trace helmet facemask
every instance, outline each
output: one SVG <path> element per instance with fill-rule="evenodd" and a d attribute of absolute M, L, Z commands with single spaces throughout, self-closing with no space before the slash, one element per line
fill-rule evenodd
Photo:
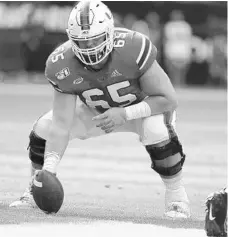
<path fill-rule="evenodd" d="M 95 36 L 89 37 L 76 37 L 72 35 L 70 35 L 69 30 L 67 30 L 68 36 L 70 39 L 72 45 L 72 49 L 75 54 L 84 64 L 89 65 L 95 65 L 99 63 L 106 58 L 113 48 L 113 33 L 114 35 L 113 29 L 111 29 L 107 32 L 105 32 Z M 97 40 L 101 39 L 104 38 L 102 42 L 94 47 L 90 48 L 83 47 L 82 49 L 80 46 L 80 42 L 84 42 L 86 46 L 86 41 Z"/>

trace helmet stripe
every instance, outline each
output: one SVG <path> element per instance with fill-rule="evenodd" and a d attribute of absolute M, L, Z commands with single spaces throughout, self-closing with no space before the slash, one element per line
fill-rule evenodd
<path fill-rule="evenodd" d="M 90 1 L 86 1 L 82 6 L 80 14 L 80 18 L 81 28 L 83 30 L 88 30 L 90 29 L 89 22 L 90 5 Z"/>

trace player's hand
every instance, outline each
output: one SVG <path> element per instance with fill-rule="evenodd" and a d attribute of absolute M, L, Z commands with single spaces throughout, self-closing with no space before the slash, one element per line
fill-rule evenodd
<path fill-rule="evenodd" d="M 126 113 L 124 108 L 111 108 L 102 114 L 96 116 L 91 119 L 98 122 L 96 126 L 99 127 L 107 133 L 109 133 L 113 131 L 116 128 L 122 125 L 126 122 Z"/>

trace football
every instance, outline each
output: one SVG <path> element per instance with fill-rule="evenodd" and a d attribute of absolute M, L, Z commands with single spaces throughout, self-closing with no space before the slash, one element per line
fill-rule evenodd
<path fill-rule="evenodd" d="M 32 188 L 32 192 L 34 200 L 37 205 L 41 210 L 47 214 L 56 213 L 59 211 L 62 205 L 64 197 L 64 191 L 61 183 L 54 173 L 44 170 L 38 172 L 37 173 L 34 178 Z"/>

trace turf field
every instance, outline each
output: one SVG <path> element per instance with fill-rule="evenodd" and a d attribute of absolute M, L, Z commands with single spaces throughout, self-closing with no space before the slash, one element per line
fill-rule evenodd
<path fill-rule="evenodd" d="M 52 102 L 51 89 L 49 85 L 28 84 L 20 85 L 0 83 L 0 211 L 0 234 L 11 236 L 40 236 L 40 231 L 58 236 L 65 234 L 69 236 L 137 236 L 190 236 L 199 237 L 204 236 L 204 200 L 209 193 L 227 185 L 227 132 L 226 123 L 227 119 L 226 96 L 226 91 L 218 89 L 178 89 L 179 104 L 177 129 L 187 157 L 184 168 L 185 182 L 191 203 L 192 217 L 189 221 L 172 221 L 163 218 L 164 199 L 164 188 L 158 176 L 150 167 L 150 159 L 134 134 L 113 134 L 85 141 L 75 140 L 71 142 L 59 167 L 59 176 L 65 191 L 64 203 L 60 211 L 55 215 L 46 215 L 37 209 L 23 210 L 9 209 L 8 205 L 22 194 L 28 183 L 29 175 L 29 162 L 26 149 L 28 142 L 28 138 L 33 122 L 42 114 L 49 110 Z"/>

